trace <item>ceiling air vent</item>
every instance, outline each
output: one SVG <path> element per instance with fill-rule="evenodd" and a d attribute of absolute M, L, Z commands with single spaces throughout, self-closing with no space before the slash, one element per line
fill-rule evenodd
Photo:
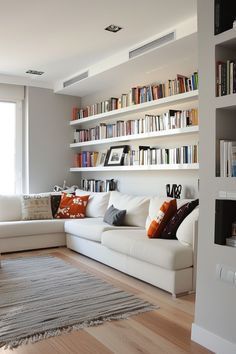
<path fill-rule="evenodd" d="M 44 72 L 43 71 L 31 70 L 32 69 L 26 71 L 27 74 L 38 75 L 39 75 L 39 76 L 44 74 Z"/>
<path fill-rule="evenodd" d="M 88 77 L 88 71 L 85 72 L 74 77 L 64 82 L 63 81 L 63 86 L 64 88 L 76 83 Z"/>
<path fill-rule="evenodd" d="M 175 32 L 173 31 L 166 35 L 150 42 L 144 45 L 129 52 L 129 59 L 131 59 L 142 54 L 143 54 L 148 51 L 155 49 L 172 41 L 175 39 Z"/>

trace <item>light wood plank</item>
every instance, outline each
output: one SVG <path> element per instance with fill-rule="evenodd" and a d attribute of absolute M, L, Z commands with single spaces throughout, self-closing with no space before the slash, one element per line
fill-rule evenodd
<path fill-rule="evenodd" d="M 24 345 L 14 350 L 14 354 L 79 354 L 91 354 L 95 353 L 102 354 L 114 353 L 131 354 L 141 353 L 160 354 L 164 353 L 169 354 L 180 354 L 184 353 L 203 354 L 211 352 L 191 341 L 191 325 L 193 321 L 194 311 L 194 294 L 175 299 L 168 293 L 149 284 L 140 281 L 107 266 L 62 247 L 53 249 L 41 250 L 2 255 L 2 259 L 25 257 L 48 254 L 60 258 L 76 267 L 100 277 L 101 278 L 152 303 L 161 306 L 158 310 L 152 311 L 132 317 L 127 320 L 112 321 L 96 327 L 87 328 L 83 330 L 75 331 L 69 334 L 52 338 L 33 344 Z M 13 352 L 2 348 L 0 354 L 9 354 Z"/>

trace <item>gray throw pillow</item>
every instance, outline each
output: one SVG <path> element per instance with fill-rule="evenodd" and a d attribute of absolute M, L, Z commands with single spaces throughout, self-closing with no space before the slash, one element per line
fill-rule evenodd
<path fill-rule="evenodd" d="M 122 225 L 126 214 L 126 210 L 120 210 L 113 207 L 115 206 L 111 205 L 106 211 L 103 221 L 109 224 L 110 225 L 116 226 L 120 226 Z"/>

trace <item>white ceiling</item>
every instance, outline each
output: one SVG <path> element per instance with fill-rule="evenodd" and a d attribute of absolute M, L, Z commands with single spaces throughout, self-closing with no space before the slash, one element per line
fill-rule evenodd
<path fill-rule="evenodd" d="M 33 69 L 45 71 L 44 75 L 36 79 L 52 85 L 58 80 L 66 78 L 120 51 L 131 47 L 191 17 L 196 15 L 196 0 L 87 0 L 0 0 L 0 22 L 1 26 L 0 37 L 0 74 L 28 77 L 24 72 L 29 69 Z M 120 25 L 124 29 L 114 34 L 103 30 L 110 24 Z"/>

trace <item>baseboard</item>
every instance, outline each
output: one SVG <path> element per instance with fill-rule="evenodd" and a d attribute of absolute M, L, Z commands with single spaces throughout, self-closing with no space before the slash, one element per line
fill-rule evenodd
<path fill-rule="evenodd" d="M 234 343 L 230 342 L 199 326 L 193 323 L 192 326 L 191 339 L 199 344 L 216 353 L 217 354 L 235 354 L 236 352 L 236 343 Z"/>

